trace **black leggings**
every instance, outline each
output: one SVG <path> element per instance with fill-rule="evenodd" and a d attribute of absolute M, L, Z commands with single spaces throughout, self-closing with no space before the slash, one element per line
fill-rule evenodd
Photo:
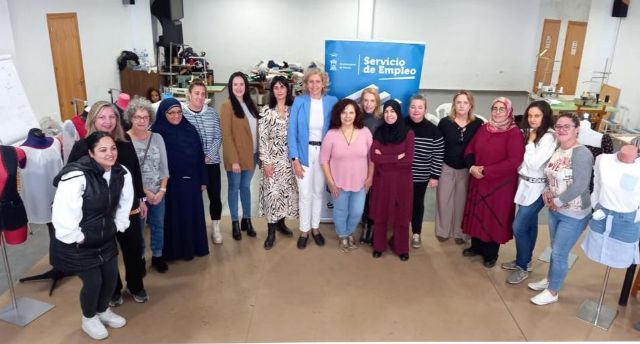
<path fill-rule="evenodd" d="M 143 276 L 145 268 L 144 264 L 142 246 L 143 241 L 142 230 L 140 229 L 141 223 L 139 214 L 129 216 L 131 226 L 123 232 L 117 232 L 116 237 L 122 253 L 125 269 L 125 278 L 127 282 L 127 288 L 134 294 L 144 289 L 143 280 Z M 119 273 L 117 275 L 117 282 L 114 295 L 121 293 L 123 286 Z"/>
<path fill-rule="evenodd" d="M 210 215 L 212 220 L 220 220 L 221 218 L 222 207 L 221 196 L 221 177 L 220 164 L 207 164 L 206 168 L 208 179 L 207 189 L 207 193 L 209 200 L 209 209 Z"/>
<path fill-rule="evenodd" d="M 110 300 L 116 285 L 116 281 L 118 273 L 117 259 L 117 255 L 101 265 L 85 271 L 78 273 L 78 277 L 82 280 L 83 284 L 80 294 L 80 303 L 83 315 L 88 318 L 92 318 L 98 312 L 104 312 L 108 308 Z"/>
<path fill-rule="evenodd" d="M 428 182 L 413 182 L 413 195 L 412 218 L 411 222 L 412 230 L 412 234 L 421 234 L 423 217 L 424 215 L 424 199 L 427 187 Z"/>

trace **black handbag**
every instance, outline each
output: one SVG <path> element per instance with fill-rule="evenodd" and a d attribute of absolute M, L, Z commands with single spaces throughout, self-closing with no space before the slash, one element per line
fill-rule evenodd
<path fill-rule="evenodd" d="M 3 192 L 0 198 L 0 229 L 9 231 L 16 230 L 28 223 L 28 219 L 24 205 L 17 191 L 16 177 L 17 173 L 17 155 L 14 148 L 9 146 L 0 146 L 2 155 L 2 160 L 8 175 Z"/>

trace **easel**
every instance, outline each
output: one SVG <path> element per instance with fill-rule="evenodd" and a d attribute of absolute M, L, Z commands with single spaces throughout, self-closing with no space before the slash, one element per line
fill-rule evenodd
<path fill-rule="evenodd" d="M 5 269 L 7 273 L 7 279 L 9 286 L 11 298 L 11 305 L 0 310 L 0 320 L 8 322 L 12 324 L 24 327 L 54 307 L 53 305 L 29 298 L 25 297 L 16 298 L 12 280 L 10 268 L 8 260 L 5 241 L 3 232 L 0 232 L 0 243 Z"/>

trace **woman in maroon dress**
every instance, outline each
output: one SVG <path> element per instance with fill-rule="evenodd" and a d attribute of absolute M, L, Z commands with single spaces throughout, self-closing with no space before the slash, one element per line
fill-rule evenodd
<path fill-rule="evenodd" d="M 413 187 L 411 166 L 413 161 L 414 151 L 414 132 L 400 119 L 401 111 L 400 104 L 392 99 L 384 103 L 383 110 L 384 123 L 375 131 L 369 156 L 374 165 L 374 174 L 373 181 L 376 191 L 373 195 L 369 214 L 374 222 L 373 257 L 378 259 L 387 248 L 387 226 L 393 226 L 393 238 L 391 244 L 393 252 L 399 256 L 402 261 L 409 260 L 409 225 L 412 214 Z"/>
<path fill-rule="evenodd" d="M 463 249 L 463 255 L 469 257 L 480 255 L 484 258 L 484 266 L 490 268 L 494 266 L 498 257 L 499 245 L 508 242 L 513 236 L 512 225 L 515 213 L 515 205 L 513 201 L 517 187 L 518 177 L 517 170 L 523 159 L 524 153 L 523 135 L 514 122 L 511 102 L 508 98 L 500 97 L 492 102 L 490 121 L 480 128 L 465 150 L 465 161 L 471 175 L 462 223 L 463 232 L 470 235 L 472 239 L 471 247 Z"/>

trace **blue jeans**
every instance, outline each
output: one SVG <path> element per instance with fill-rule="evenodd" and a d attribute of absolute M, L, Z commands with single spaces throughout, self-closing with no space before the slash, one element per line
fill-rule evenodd
<path fill-rule="evenodd" d="M 150 244 L 153 257 L 161 257 L 162 255 L 164 240 L 163 241 L 164 233 L 165 201 L 165 197 L 163 197 L 162 201 L 156 205 L 152 205 L 147 202 L 146 204 L 148 209 L 146 221 L 149 225 L 150 229 Z M 145 219 L 141 219 L 141 225 L 142 231 L 144 231 Z M 142 243 L 142 249 L 143 255 L 145 250 L 145 242 L 143 238 Z"/>
<path fill-rule="evenodd" d="M 243 218 L 251 218 L 251 193 L 250 186 L 254 171 L 254 170 L 243 170 L 239 173 L 234 173 L 230 171 L 227 171 L 228 185 L 228 202 L 232 221 L 239 221 L 238 212 L 238 193 L 240 196 L 240 200 L 242 204 Z"/>
<path fill-rule="evenodd" d="M 364 188 L 356 192 L 342 190 L 337 198 L 333 198 L 333 218 L 336 231 L 338 237 L 343 238 L 353 234 L 362 216 L 366 195 Z"/>
<path fill-rule="evenodd" d="M 549 284 L 549 289 L 558 293 L 562 287 L 568 271 L 568 256 L 570 251 L 576 243 L 589 221 L 590 216 L 588 215 L 581 219 L 572 218 L 554 211 L 549 211 L 549 227 L 552 251 L 550 265 L 548 274 Z"/>
<path fill-rule="evenodd" d="M 528 206 L 519 205 L 513 224 L 513 229 L 515 238 L 516 250 L 516 265 L 526 271 L 528 263 L 531 261 L 534 248 L 536 243 L 538 232 L 538 215 L 544 204 L 542 197 L 541 195 L 538 199 Z"/>

